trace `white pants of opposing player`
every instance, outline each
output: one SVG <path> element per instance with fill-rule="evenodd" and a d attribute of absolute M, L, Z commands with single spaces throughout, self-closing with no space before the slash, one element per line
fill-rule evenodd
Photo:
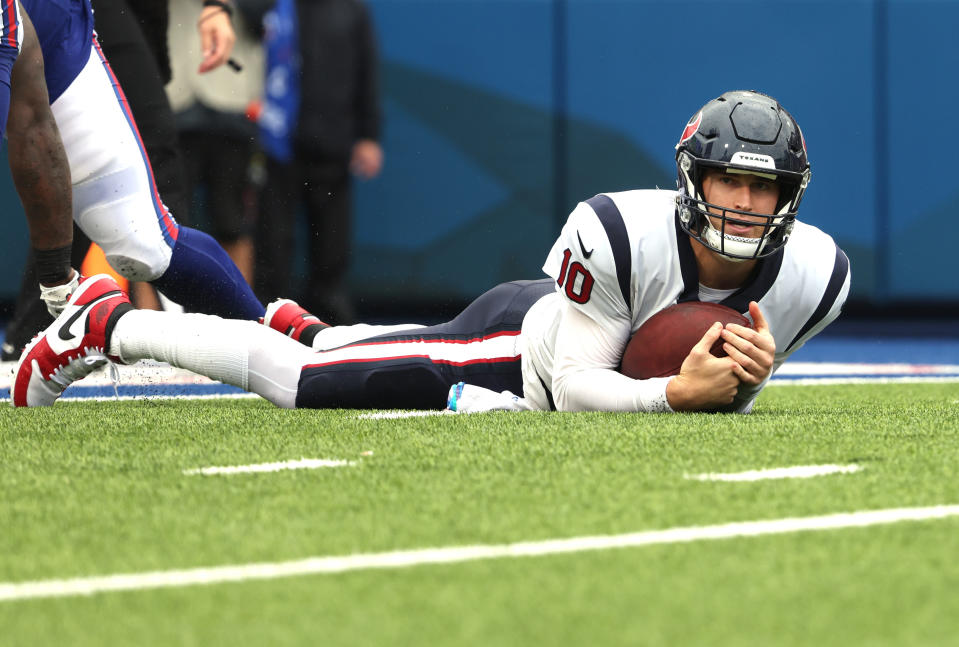
<path fill-rule="evenodd" d="M 160 277 L 169 266 L 176 235 L 177 225 L 162 202 L 148 172 L 149 163 L 126 100 L 95 41 L 87 64 L 67 89 L 51 106 L 64 146 L 70 169 L 73 187 L 73 218 L 82 231 L 103 249 L 110 264 L 123 276 L 133 281 L 149 281 Z"/>

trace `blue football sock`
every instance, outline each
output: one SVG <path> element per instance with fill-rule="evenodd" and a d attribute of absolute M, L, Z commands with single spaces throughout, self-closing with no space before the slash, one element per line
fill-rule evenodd
<path fill-rule="evenodd" d="M 151 283 L 166 296 L 184 307 L 187 311 L 218 315 L 225 318 L 254 320 L 263 316 L 265 310 L 232 260 L 215 239 L 203 232 L 184 226 L 180 226 L 169 266 L 163 275 Z"/>

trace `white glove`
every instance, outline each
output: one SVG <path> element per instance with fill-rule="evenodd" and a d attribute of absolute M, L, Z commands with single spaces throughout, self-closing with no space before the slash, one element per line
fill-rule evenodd
<path fill-rule="evenodd" d="M 76 270 L 73 270 L 73 276 L 70 281 L 65 284 L 49 287 L 40 285 L 40 295 L 46 305 L 47 309 L 54 318 L 58 317 L 62 312 L 66 306 L 71 294 L 78 288 L 80 275 Z"/>

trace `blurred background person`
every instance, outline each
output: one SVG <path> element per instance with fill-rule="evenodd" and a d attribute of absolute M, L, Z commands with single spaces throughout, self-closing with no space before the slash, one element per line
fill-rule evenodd
<path fill-rule="evenodd" d="M 256 149 L 257 127 L 246 115 L 248 104 L 262 95 L 263 81 L 262 21 L 273 0 L 233 0 L 233 24 L 236 35 L 232 57 L 234 63 L 200 75 L 196 63 L 201 60 L 200 43 L 187 27 L 197 23 L 203 7 L 195 0 L 170 0 L 170 22 L 169 39 L 172 80 L 165 87 L 175 116 L 180 148 L 183 153 L 186 193 L 194 225 L 213 235 L 229 254 L 248 282 L 252 282 L 254 249 L 252 235 L 256 204 L 251 165 Z"/>
<path fill-rule="evenodd" d="M 266 23 L 267 73 L 264 105 L 259 120 L 264 136 L 267 176 L 260 203 L 260 215 L 256 230 L 256 256 L 255 289 L 260 296 L 296 295 L 303 306 L 336 324 L 352 323 L 356 319 L 354 302 L 345 283 L 351 252 L 352 215 L 351 174 L 366 180 L 378 176 L 384 160 L 380 143 L 381 113 L 379 97 L 377 55 L 374 32 L 368 9 L 361 0 L 278 0 Z M 301 208 L 305 211 L 308 230 L 305 286 L 296 292 L 292 280 L 297 221 Z"/>

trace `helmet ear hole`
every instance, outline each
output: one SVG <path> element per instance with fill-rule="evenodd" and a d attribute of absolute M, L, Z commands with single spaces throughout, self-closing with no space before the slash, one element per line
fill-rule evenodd
<path fill-rule="evenodd" d="M 795 183 L 780 179 L 780 194 L 775 209 L 775 213 L 778 214 L 782 213 L 784 209 L 790 207 L 794 201 L 799 186 Z"/>
<path fill-rule="evenodd" d="M 702 182 L 705 170 L 702 165 L 697 163 L 692 156 L 685 152 L 677 156 L 679 176 L 678 182 L 680 191 L 685 191 L 685 194 L 697 201 L 704 201 L 704 196 Z"/>

